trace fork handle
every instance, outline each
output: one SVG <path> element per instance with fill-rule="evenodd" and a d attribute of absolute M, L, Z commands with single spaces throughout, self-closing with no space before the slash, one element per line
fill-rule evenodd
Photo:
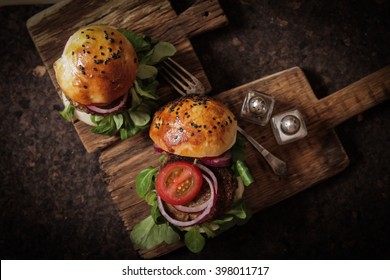
<path fill-rule="evenodd" d="M 238 131 L 258 150 L 267 162 L 272 169 L 275 174 L 279 176 L 283 176 L 287 174 L 287 167 L 286 163 L 275 156 L 266 149 L 260 144 L 252 137 L 248 134 L 241 128 L 237 127 Z"/>

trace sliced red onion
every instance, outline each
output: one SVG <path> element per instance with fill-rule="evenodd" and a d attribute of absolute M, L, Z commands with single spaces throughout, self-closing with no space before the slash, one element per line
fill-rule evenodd
<path fill-rule="evenodd" d="M 202 175 L 205 180 L 206 180 L 209 185 L 210 189 L 210 198 L 207 203 L 206 207 L 202 213 L 197 217 L 193 220 L 189 221 L 180 221 L 171 217 L 165 210 L 164 206 L 160 197 L 160 196 L 157 195 L 158 207 L 161 213 L 166 220 L 170 223 L 174 225 L 182 227 L 186 227 L 194 225 L 199 223 L 204 220 L 204 219 L 210 212 L 214 204 L 214 198 L 215 194 L 213 185 L 211 181 L 208 177 L 203 174 Z"/>
<path fill-rule="evenodd" d="M 212 198 L 210 194 L 210 198 L 202 204 L 194 206 L 190 206 L 190 207 L 182 205 L 173 205 L 173 207 L 182 212 L 189 213 L 194 213 L 199 212 L 203 210 L 208 206 L 210 202 L 209 202 Z M 214 193 L 216 188 L 214 185 L 213 185 Z M 208 183 L 212 182 L 209 179 Z M 206 175 L 202 174 L 203 177 L 206 177 L 204 176 Z M 215 202 L 216 201 L 211 202 L 214 204 Z M 215 195 L 214 196 L 215 198 Z"/>
<path fill-rule="evenodd" d="M 230 151 L 228 151 L 226 152 L 220 156 L 216 157 L 206 157 L 200 158 L 201 161 L 206 164 L 210 166 L 221 167 L 226 167 L 231 165 L 232 156 Z"/>
<path fill-rule="evenodd" d="M 196 166 L 204 172 L 212 179 L 214 187 L 215 194 L 219 193 L 218 192 L 218 184 L 217 179 L 215 175 L 210 169 L 205 166 L 201 164 L 197 163 Z"/>
<path fill-rule="evenodd" d="M 128 93 L 126 93 L 122 98 L 118 105 L 108 108 L 104 108 L 96 106 L 86 106 L 88 109 L 95 113 L 105 115 L 114 113 L 120 109 L 126 104 L 128 97 Z"/>
<path fill-rule="evenodd" d="M 160 153 L 166 152 L 165 151 L 154 143 L 153 144 L 153 145 L 155 152 Z"/>

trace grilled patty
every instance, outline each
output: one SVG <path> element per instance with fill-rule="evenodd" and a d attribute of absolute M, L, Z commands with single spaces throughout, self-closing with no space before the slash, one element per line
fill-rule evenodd
<path fill-rule="evenodd" d="M 232 205 L 235 192 L 238 186 L 237 181 L 229 168 L 225 167 L 217 167 L 207 166 L 215 175 L 217 179 L 218 185 L 218 190 L 217 199 L 215 205 L 206 219 L 210 220 L 222 214 L 228 210 Z M 166 210 L 170 216 L 178 220 L 183 221 L 189 221 L 194 219 L 201 214 L 199 213 L 186 213 L 178 210 L 171 205 L 164 202 Z M 195 199 L 191 202 L 185 206 L 194 206 L 199 205 L 203 203 L 209 199 L 210 195 L 210 190 L 206 180 L 203 180 L 203 184 L 199 193 Z M 193 163 L 194 159 L 193 158 L 177 156 L 175 155 L 167 155 L 167 156 L 161 166 L 161 168 L 165 167 L 167 164 L 179 161 L 185 161 Z"/>

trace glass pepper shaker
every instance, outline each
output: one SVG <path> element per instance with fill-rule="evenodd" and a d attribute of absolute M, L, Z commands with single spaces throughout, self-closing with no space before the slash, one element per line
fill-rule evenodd
<path fill-rule="evenodd" d="M 295 141 L 304 137 L 307 135 L 307 129 L 301 113 L 297 110 L 292 110 L 285 112 L 281 113 L 272 117 L 272 121 L 271 121 L 273 132 L 277 141 L 279 145 L 286 144 Z"/>

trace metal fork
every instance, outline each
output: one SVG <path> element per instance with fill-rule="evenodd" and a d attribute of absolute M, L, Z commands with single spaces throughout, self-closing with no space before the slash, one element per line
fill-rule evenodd
<path fill-rule="evenodd" d="M 205 94 L 205 89 L 201 82 L 184 68 L 172 59 L 169 58 L 162 63 L 160 74 L 167 82 L 172 85 L 175 90 L 182 95 L 193 94 L 195 93 L 200 94 Z M 286 163 L 278 158 L 272 154 L 260 144 L 252 137 L 245 132 L 242 128 L 238 126 L 238 132 L 242 134 L 260 153 L 264 158 L 272 169 L 275 174 L 279 176 L 283 176 L 287 174 L 287 167 Z"/>
<path fill-rule="evenodd" d="M 200 94 L 205 94 L 205 89 L 202 83 L 195 77 L 191 74 L 183 67 L 171 58 L 167 58 L 161 65 L 162 72 L 160 72 L 162 76 L 168 83 L 172 85 L 175 90 L 182 95 L 193 94 L 197 93 Z"/>

